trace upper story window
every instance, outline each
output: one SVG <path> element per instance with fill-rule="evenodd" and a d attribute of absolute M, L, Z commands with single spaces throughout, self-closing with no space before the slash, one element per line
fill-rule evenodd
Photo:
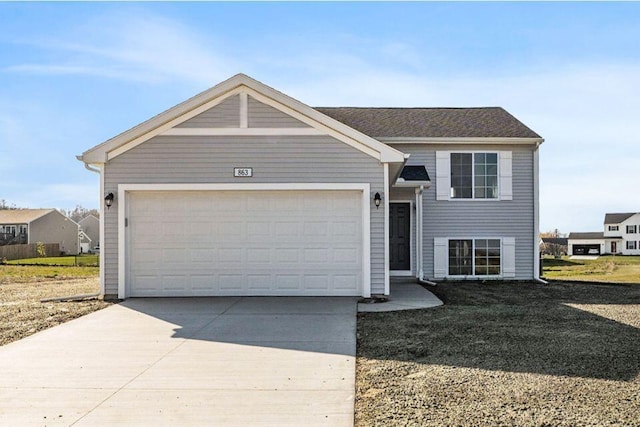
<path fill-rule="evenodd" d="M 613 226 L 615 225 L 609 225 L 608 227 L 608 231 L 617 231 L 619 230 L 619 226 L 617 225 Z"/>
<path fill-rule="evenodd" d="M 635 234 L 637 232 L 637 228 L 636 225 L 627 225 L 626 228 L 626 233 L 629 234 Z"/>
<path fill-rule="evenodd" d="M 498 199 L 498 153 L 451 153 L 450 160 L 450 197 L 454 199 Z"/>
<path fill-rule="evenodd" d="M 636 243 L 636 241 L 627 241 L 626 244 L 626 249 L 631 250 L 635 250 L 637 248 Z"/>

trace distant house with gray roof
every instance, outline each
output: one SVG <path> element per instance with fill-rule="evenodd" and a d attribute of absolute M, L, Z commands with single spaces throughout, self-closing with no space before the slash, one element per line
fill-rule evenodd
<path fill-rule="evenodd" d="M 40 243 L 59 243 L 60 251 L 69 254 L 77 254 L 79 250 L 79 225 L 55 209 L 19 209 L 15 210 L 0 210 L 0 245 Z"/>
<path fill-rule="evenodd" d="M 640 213 L 606 213 L 604 221 L 604 232 L 586 232 L 578 233 L 574 232 L 570 233 L 568 242 L 570 255 L 603 254 L 640 255 Z"/>

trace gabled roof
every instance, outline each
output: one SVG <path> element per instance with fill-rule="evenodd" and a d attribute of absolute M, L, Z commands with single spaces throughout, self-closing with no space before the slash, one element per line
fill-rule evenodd
<path fill-rule="evenodd" d="M 224 99 L 242 90 L 246 90 L 250 94 L 256 94 L 272 101 L 277 105 L 301 115 L 301 120 L 312 126 L 317 126 L 327 131 L 331 136 L 356 147 L 369 154 L 373 152 L 380 161 L 402 163 L 405 159 L 404 154 L 397 150 L 345 124 L 319 112 L 303 103 L 243 74 L 237 74 L 229 79 L 167 110 L 144 122 L 86 151 L 77 158 L 88 164 L 95 164 L 104 163 L 114 156 L 118 155 L 176 125 L 185 121 L 213 105 L 216 101 Z"/>
<path fill-rule="evenodd" d="M 84 217 L 79 221 L 77 222 L 80 224 L 88 220 L 92 219 L 99 222 L 99 218 L 91 214 L 88 215 Z"/>
<path fill-rule="evenodd" d="M 56 209 L 19 209 L 15 210 L 0 210 L 0 224 L 27 224 L 55 210 Z"/>
<path fill-rule="evenodd" d="M 317 110 L 349 126 L 375 138 L 528 138 L 541 139 L 540 135 L 530 129 L 501 107 L 463 108 L 370 108 L 348 107 L 316 107 Z"/>
<path fill-rule="evenodd" d="M 548 237 L 543 237 L 541 240 L 545 243 L 558 245 L 565 246 L 568 244 L 568 238 Z"/>
<path fill-rule="evenodd" d="M 618 224 L 623 222 L 632 216 L 636 214 L 637 213 L 606 213 L 604 221 L 604 224 Z"/>
<path fill-rule="evenodd" d="M 602 232 L 571 232 L 569 235 L 568 239 L 573 239 L 586 240 L 595 239 L 593 240 L 600 239 L 604 239 L 604 233 Z"/>

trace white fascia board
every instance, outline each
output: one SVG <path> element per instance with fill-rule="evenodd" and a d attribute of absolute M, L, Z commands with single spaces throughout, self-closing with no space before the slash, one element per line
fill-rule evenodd
<path fill-rule="evenodd" d="M 460 145 L 467 144 L 482 144 L 511 145 L 538 145 L 544 142 L 544 138 L 531 138 L 509 137 L 483 137 L 485 138 L 475 137 L 441 138 L 437 137 L 431 138 L 391 137 L 379 137 L 378 140 L 387 144 L 456 144 Z"/>
<path fill-rule="evenodd" d="M 330 117 L 325 115 L 301 102 L 257 82 L 264 87 L 264 91 L 258 91 L 254 88 L 249 88 L 248 92 L 250 96 L 299 120 L 377 159 L 383 163 L 404 162 L 404 153 L 397 150 L 346 125 Z"/>
<path fill-rule="evenodd" d="M 406 181 L 401 178 L 399 178 L 393 185 L 393 187 L 423 187 L 426 189 L 430 188 L 431 184 L 431 181 Z"/>
<path fill-rule="evenodd" d="M 239 128 L 171 128 L 158 135 L 165 136 L 310 136 L 323 135 L 326 133 L 314 128 Z"/>
<path fill-rule="evenodd" d="M 209 101 L 163 124 L 149 132 L 145 133 L 134 139 L 112 150 L 107 152 L 107 159 L 110 160 L 127 151 L 128 151 L 154 137 L 162 134 L 166 131 L 212 108 L 221 103 L 228 98 L 236 95 L 242 92 L 242 88 L 238 87 L 224 94 L 224 96 L 220 96 Z"/>
<path fill-rule="evenodd" d="M 402 162 L 405 154 L 385 144 L 359 132 L 268 86 L 242 74 L 239 74 L 209 89 L 109 140 L 83 153 L 82 158 L 85 163 L 103 163 L 119 155 L 218 104 L 228 97 L 241 93 L 248 93 L 256 99 L 282 111 L 378 159 L 382 162 Z"/>
<path fill-rule="evenodd" d="M 96 162 L 101 163 L 105 162 L 106 153 L 153 130 L 162 124 L 181 116 L 197 107 L 223 95 L 242 84 L 248 77 L 242 74 L 239 74 L 231 78 L 186 100 L 179 104 L 104 142 L 82 153 L 86 163 Z M 220 102 L 225 99 L 223 97 Z"/>

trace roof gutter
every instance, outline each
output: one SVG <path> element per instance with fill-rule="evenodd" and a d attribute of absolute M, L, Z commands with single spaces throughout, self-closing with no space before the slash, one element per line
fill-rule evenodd
<path fill-rule="evenodd" d="M 85 162 L 84 165 L 87 170 L 100 174 L 100 170 L 91 166 L 91 165 Z M 84 162 L 83 156 L 81 155 L 77 155 L 76 158 L 80 161 Z"/>
<path fill-rule="evenodd" d="M 376 139 L 382 142 L 390 144 L 471 144 L 500 144 L 523 145 L 529 145 L 534 144 L 538 146 L 544 142 L 544 139 L 540 137 L 377 137 Z"/>

